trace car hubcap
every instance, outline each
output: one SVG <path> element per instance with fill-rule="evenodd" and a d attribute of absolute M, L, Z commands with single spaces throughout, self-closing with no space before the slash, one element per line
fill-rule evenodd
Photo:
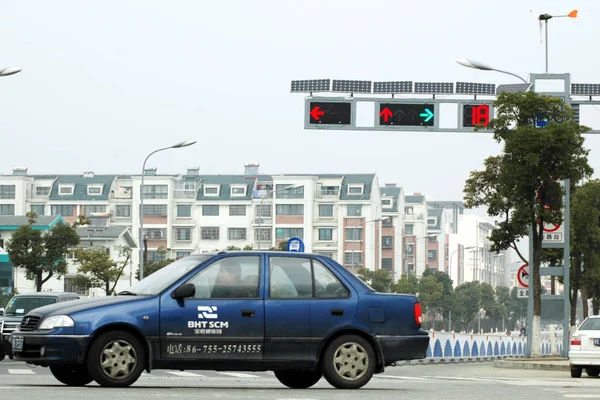
<path fill-rule="evenodd" d="M 339 347 L 334 354 L 333 362 L 335 370 L 340 377 L 347 380 L 357 380 L 364 376 L 368 368 L 369 364 L 368 354 L 363 347 L 356 343 L 345 343 Z"/>
<path fill-rule="evenodd" d="M 137 360 L 135 349 L 127 342 L 123 340 L 116 340 L 110 342 L 103 348 L 102 353 L 101 363 L 104 373 L 114 379 L 122 379 L 127 378 L 136 366 Z"/>

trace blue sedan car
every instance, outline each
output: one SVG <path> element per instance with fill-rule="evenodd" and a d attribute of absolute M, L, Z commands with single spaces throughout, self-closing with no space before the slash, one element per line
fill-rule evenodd
<path fill-rule="evenodd" d="M 79 300 L 40 307 L 27 313 L 18 330 L 10 335 L 15 359 L 50 368 L 54 376 L 65 385 L 80 386 L 96 381 L 101 386 L 126 387 L 134 384 L 144 370 L 150 373 L 154 369 L 241 371 L 273 371 L 282 384 L 292 388 L 309 388 L 323 377 L 335 388 L 356 389 L 368 383 L 373 376 L 398 361 L 425 358 L 429 340 L 428 333 L 421 329 L 421 308 L 416 296 L 376 292 L 332 259 L 314 254 L 271 251 L 239 251 L 196 254 L 177 260 L 114 296 Z"/>

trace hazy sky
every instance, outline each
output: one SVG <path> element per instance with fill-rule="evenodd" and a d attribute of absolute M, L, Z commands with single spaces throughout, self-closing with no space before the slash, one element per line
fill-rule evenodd
<path fill-rule="evenodd" d="M 456 58 L 467 57 L 525 76 L 531 72 L 544 72 L 544 55 L 536 17 L 539 13 L 564 14 L 577 7 L 579 18 L 550 20 L 550 72 L 571 72 L 573 82 L 600 83 L 599 62 L 594 27 L 600 17 L 600 2 L 593 0 L 461 0 L 397 1 L 317 0 L 190 1 L 122 0 L 1 0 L 0 5 L 0 65 L 23 67 L 21 74 L 0 79 L 0 173 L 11 173 L 13 166 L 28 166 L 30 173 L 139 173 L 145 156 L 152 150 L 189 138 L 200 141 L 194 147 L 155 154 L 148 166 L 157 166 L 159 173 L 180 173 L 197 164 L 204 174 L 242 173 L 244 162 L 260 162 L 262 173 L 378 172 L 381 182 L 395 181 L 409 192 L 423 192 L 435 199 L 462 199 L 462 189 L 470 171 L 481 168 L 483 158 L 500 150 L 489 134 L 324 131 L 303 129 L 303 94 L 290 94 L 290 80 L 322 78 L 341 79 L 516 83 L 516 79 L 499 73 L 470 70 L 455 63 Z M 600 174 L 600 137 L 588 135 L 586 145 L 592 149 L 590 163 Z"/>

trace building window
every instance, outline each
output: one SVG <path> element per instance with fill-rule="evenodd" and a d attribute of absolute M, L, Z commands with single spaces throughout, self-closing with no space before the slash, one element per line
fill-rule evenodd
<path fill-rule="evenodd" d="M 229 228 L 228 231 L 228 239 L 233 240 L 245 240 L 246 238 L 246 228 Z"/>
<path fill-rule="evenodd" d="M 347 216 L 350 217 L 361 217 L 362 215 L 362 205 L 360 204 L 349 204 L 351 205 L 347 205 Z"/>
<path fill-rule="evenodd" d="M 144 229 L 144 235 L 146 239 L 151 240 L 165 240 L 166 238 L 166 228 L 151 228 L 147 229 Z"/>
<path fill-rule="evenodd" d="M 177 217 L 180 218 L 191 218 L 192 216 L 192 205 L 188 204 L 181 204 L 177 205 Z"/>
<path fill-rule="evenodd" d="M 201 230 L 201 239 L 206 240 L 218 240 L 219 238 L 219 227 L 202 227 Z"/>
<path fill-rule="evenodd" d="M 331 228 L 319 228 L 319 240 L 322 241 L 332 241 L 333 239 L 333 229 Z"/>
<path fill-rule="evenodd" d="M 168 199 L 168 185 L 145 185 L 142 189 L 143 199 Z"/>
<path fill-rule="evenodd" d="M 292 237 L 297 237 L 301 239 L 303 239 L 303 228 L 276 228 L 276 239 L 288 239 Z"/>
<path fill-rule="evenodd" d="M 115 213 L 117 218 L 131 218 L 131 205 L 116 205 Z"/>
<path fill-rule="evenodd" d="M 320 204 L 319 207 L 319 217 L 333 217 L 333 204 Z"/>
<path fill-rule="evenodd" d="M 390 199 L 383 199 L 382 202 L 382 206 L 385 207 L 391 207 L 392 205 L 392 200 Z"/>
<path fill-rule="evenodd" d="M 363 194 L 364 186 L 362 185 L 349 185 L 348 188 L 348 194 L 351 195 L 361 195 Z"/>
<path fill-rule="evenodd" d="M 340 186 L 322 186 L 320 191 L 321 195 L 329 195 L 327 196 L 335 195 L 339 195 Z"/>
<path fill-rule="evenodd" d="M 290 186 L 290 184 L 280 184 L 276 185 L 276 194 L 276 198 L 281 199 L 304 199 L 304 187 L 302 186 L 297 188 L 282 190 L 286 187 Z"/>
<path fill-rule="evenodd" d="M 272 239 L 272 232 L 271 228 L 262 228 L 261 226 L 261 241 L 271 241 Z M 258 239 L 258 228 L 256 228 L 254 232 L 254 240 L 257 241 Z"/>
<path fill-rule="evenodd" d="M 437 258 L 437 250 L 428 250 L 428 260 L 436 260 Z"/>
<path fill-rule="evenodd" d="M 358 251 L 350 252 L 352 251 L 346 251 L 344 255 L 344 265 L 348 265 L 349 266 L 353 265 L 356 266 L 362 265 L 362 252 Z"/>
<path fill-rule="evenodd" d="M 407 244 L 406 245 L 406 254 L 409 255 L 413 255 L 414 251 L 414 243 L 409 243 Z"/>
<path fill-rule="evenodd" d="M 1 204 L 0 207 L 0 215 L 15 215 L 15 205 L 11 204 Z"/>
<path fill-rule="evenodd" d="M 432 227 L 436 225 L 436 218 L 428 218 L 427 223 L 429 227 Z"/>
<path fill-rule="evenodd" d="M 231 195 L 232 197 L 241 196 L 245 196 L 246 194 L 246 186 L 235 186 L 231 187 Z"/>
<path fill-rule="evenodd" d="M 75 206 L 71 205 L 51 205 L 51 215 L 53 216 L 57 216 L 59 215 L 65 217 L 72 217 L 74 214 L 74 210 Z"/>
<path fill-rule="evenodd" d="M 177 251 L 176 254 L 176 259 L 179 259 L 190 255 L 192 253 L 188 251 Z"/>
<path fill-rule="evenodd" d="M 49 196 L 51 188 L 49 187 L 36 187 L 36 196 Z"/>
<path fill-rule="evenodd" d="M 178 227 L 175 229 L 176 239 L 178 241 L 191 241 L 192 228 L 184 227 Z"/>
<path fill-rule="evenodd" d="M 387 249 L 393 248 L 393 236 L 382 236 L 382 248 Z"/>
<path fill-rule="evenodd" d="M 205 216 L 218 216 L 219 214 L 219 205 L 203 205 L 202 208 L 202 215 Z"/>
<path fill-rule="evenodd" d="M 270 218 L 272 215 L 271 209 L 271 205 L 261 205 L 263 206 L 258 205 L 257 207 L 256 205 L 256 215 L 257 217 Z"/>
<path fill-rule="evenodd" d="M 149 251 L 147 252 L 148 262 L 153 263 L 160 262 L 165 260 L 167 256 L 164 252 L 153 251 Z"/>
<path fill-rule="evenodd" d="M 0 185 L 0 199 L 15 199 L 15 185 Z"/>
<path fill-rule="evenodd" d="M 31 211 L 35 213 L 38 216 L 43 216 L 45 212 L 45 205 L 41 204 L 43 205 L 31 205 Z"/>
<path fill-rule="evenodd" d="M 204 196 L 218 196 L 219 194 L 219 186 L 215 185 L 211 186 L 204 186 Z"/>
<path fill-rule="evenodd" d="M 362 239 L 362 232 L 363 228 L 361 227 L 357 227 L 359 228 L 346 228 L 346 241 L 361 241 Z"/>
<path fill-rule="evenodd" d="M 319 255 L 333 259 L 334 253 L 330 251 L 315 251 L 314 253 Z"/>
<path fill-rule="evenodd" d="M 166 217 L 167 215 L 167 205 L 144 205 L 143 212 L 145 217 L 146 216 L 155 216 Z"/>
<path fill-rule="evenodd" d="M 101 195 L 103 190 L 103 186 L 101 185 L 96 185 L 92 186 L 88 185 L 87 188 L 87 194 L 90 195 Z"/>
<path fill-rule="evenodd" d="M 76 293 L 82 296 L 88 296 L 89 294 L 89 288 L 85 287 L 76 286 L 74 282 L 74 280 L 75 276 L 65 276 L 63 277 L 64 287 L 64 292 Z"/>
<path fill-rule="evenodd" d="M 406 235 L 413 235 L 414 233 L 414 224 L 406 224 L 405 227 Z"/>
<path fill-rule="evenodd" d="M 408 206 L 406 207 L 405 208 L 405 214 L 409 215 L 413 214 L 413 208 L 412 206 Z"/>
<path fill-rule="evenodd" d="M 304 213 L 304 209 L 302 204 L 277 204 L 276 207 L 276 214 L 279 215 L 303 215 Z"/>
<path fill-rule="evenodd" d="M 59 195 L 72 195 L 73 193 L 74 189 L 73 185 L 59 185 Z"/>
<path fill-rule="evenodd" d="M 248 208 L 244 205 L 230 205 L 229 208 L 229 215 L 232 216 L 245 216 L 246 214 L 246 208 Z"/>
<path fill-rule="evenodd" d="M 392 227 L 393 225 L 393 217 L 391 216 L 387 216 L 387 218 L 382 220 L 382 226 L 385 227 Z"/>
<path fill-rule="evenodd" d="M 83 208 L 83 212 L 86 217 L 89 217 L 91 213 L 105 213 L 108 206 L 104 205 L 84 205 Z"/>
<path fill-rule="evenodd" d="M 393 259 L 391 258 L 382 258 L 381 264 L 381 268 L 386 270 L 390 272 L 393 270 Z"/>

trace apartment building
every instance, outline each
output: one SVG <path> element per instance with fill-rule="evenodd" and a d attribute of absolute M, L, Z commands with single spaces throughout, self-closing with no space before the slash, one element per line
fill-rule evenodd
<path fill-rule="evenodd" d="M 380 189 L 382 209 L 382 251 L 381 268 L 388 270 L 396 280 L 407 273 L 407 265 L 405 257 L 404 220 L 404 213 L 405 205 L 403 188 L 397 187 L 396 183 L 387 183 Z"/>
<path fill-rule="evenodd" d="M 415 193 L 411 195 L 405 195 L 405 203 L 404 212 L 405 220 L 404 224 L 405 234 L 405 256 L 407 264 L 408 273 L 421 276 L 427 267 L 427 260 L 429 245 L 428 243 L 429 237 L 427 222 L 428 218 L 428 210 L 426 196 L 419 193 Z"/>

